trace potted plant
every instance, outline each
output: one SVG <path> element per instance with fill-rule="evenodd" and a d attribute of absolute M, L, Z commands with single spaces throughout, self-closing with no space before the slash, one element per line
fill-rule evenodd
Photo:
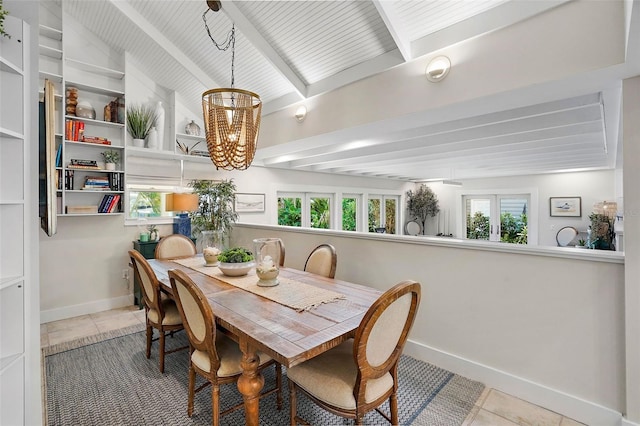
<path fill-rule="evenodd" d="M 126 116 L 127 129 L 133 139 L 134 146 L 140 147 L 144 147 L 144 141 L 151 129 L 155 125 L 156 117 L 155 110 L 149 106 L 144 104 L 133 104 L 127 107 L 127 118 Z"/>
<path fill-rule="evenodd" d="M 407 208 L 410 214 L 422 223 L 422 234 L 425 235 L 425 224 L 428 217 L 435 217 L 439 212 L 438 199 L 434 192 L 426 185 L 422 184 L 414 193 L 411 189 L 406 193 L 407 197 Z"/>
<path fill-rule="evenodd" d="M 192 214 L 192 228 L 195 233 L 202 233 L 202 231 L 213 231 L 219 234 L 213 239 L 220 242 L 222 246 L 225 246 L 224 241 L 228 241 L 233 225 L 238 217 L 234 209 L 234 204 L 236 187 L 232 179 L 228 180 L 217 181 L 203 180 L 193 180 L 189 184 L 199 196 L 199 206 L 197 211 Z"/>
<path fill-rule="evenodd" d="M 254 265 L 254 254 L 249 250 L 242 247 L 235 247 L 224 250 L 217 255 L 217 260 L 220 262 L 218 266 L 221 272 L 226 275 L 231 276 L 239 276 L 246 275 Z"/>
<path fill-rule="evenodd" d="M 120 155 L 118 151 L 114 150 L 108 150 L 101 153 L 105 163 L 105 169 L 108 170 L 115 170 L 116 165 L 120 160 Z"/>

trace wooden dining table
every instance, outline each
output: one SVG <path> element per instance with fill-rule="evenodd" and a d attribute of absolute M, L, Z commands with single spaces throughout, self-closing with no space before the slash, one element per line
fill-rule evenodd
<path fill-rule="evenodd" d="M 336 279 L 332 279 L 310 273 L 289 268 L 281 268 L 278 276 L 339 293 L 345 297 L 302 311 L 297 310 L 227 283 L 215 277 L 172 261 L 150 259 L 150 263 L 164 291 L 172 295 L 168 274 L 169 269 L 179 269 L 185 272 L 203 292 L 212 307 L 217 324 L 231 333 L 238 342 L 243 355 L 241 363 L 243 371 L 237 385 L 244 401 L 246 425 L 259 426 L 259 395 L 264 385 L 264 379 L 258 371 L 258 360 L 257 351 L 263 352 L 286 367 L 291 367 L 310 359 L 352 338 L 366 311 L 381 294 L 378 290 L 365 286 Z"/>

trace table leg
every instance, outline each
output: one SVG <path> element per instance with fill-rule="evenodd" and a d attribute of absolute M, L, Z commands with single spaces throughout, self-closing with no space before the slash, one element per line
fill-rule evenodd
<path fill-rule="evenodd" d="M 237 384 L 239 391 L 243 396 L 245 413 L 245 424 L 248 426 L 259 426 L 259 395 L 264 385 L 264 378 L 260 372 L 258 372 L 259 360 L 255 349 L 246 342 L 240 341 L 240 348 L 243 354 L 241 365 L 243 372 L 239 379 Z"/>

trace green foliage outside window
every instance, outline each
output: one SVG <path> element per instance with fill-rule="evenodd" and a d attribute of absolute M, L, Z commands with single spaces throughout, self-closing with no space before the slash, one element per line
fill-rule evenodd
<path fill-rule="evenodd" d="M 369 199 L 368 206 L 368 228 L 369 232 L 375 232 L 375 228 L 379 227 L 381 225 L 380 220 L 380 200 L 376 198 L 371 198 L 373 199 Z"/>
<path fill-rule="evenodd" d="M 490 230 L 490 224 L 489 217 L 485 215 L 478 211 L 471 217 L 467 216 L 467 239 L 474 239 L 489 240 Z"/>
<path fill-rule="evenodd" d="M 395 234 L 396 224 L 396 199 L 386 199 L 385 202 L 385 232 L 388 234 Z"/>
<path fill-rule="evenodd" d="M 301 227 L 301 198 L 278 198 L 278 225 Z"/>
<path fill-rule="evenodd" d="M 527 226 L 527 216 L 525 213 L 520 217 L 515 217 L 510 213 L 506 212 L 501 214 L 501 241 L 516 244 L 527 244 L 528 229 Z M 467 217 L 467 239 L 474 239 L 489 240 L 490 232 L 490 218 L 482 213 L 478 211 L 471 217 Z"/>
<path fill-rule="evenodd" d="M 527 215 L 523 214 L 519 217 L 514 217 L 510 212 L 505 212 L 501 214 L 501 223 L 500 227 L 501 235 L 501 241 L 504 242 L 519 244 L 527 244 Z"/>
<path fill-rule="evenodd" d="M 344 198 L 342 201 L 342 229 L 348 231 L 356 231 L 356 199 L 352 198 Z"/>
<path fill-rule="evenodd" d="M 325 198 L 312 198 L 310 201 L 311 225 L 311 229 L 312 228 L 330 229 L 330 218 L 329 199 Z"/>

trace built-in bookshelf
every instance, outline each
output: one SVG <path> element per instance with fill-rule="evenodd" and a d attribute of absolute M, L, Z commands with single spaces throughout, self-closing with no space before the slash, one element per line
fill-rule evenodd
<path fill-rule="evenodd" d="M 125 171 L 125 155 L 124 72 L 68 57 L 63 51 L 63 80 L 62 117 L 63 123 L 62 136 L 56 165 L 58 188 L 58 216 L 91 216 L 122 215 L 124 205 Z M 116 151 L 120 158 L 115 170 L 107 170 L 102 154 L 106 150 Z M 111 204 L 103 209 L 106 198 L 110 198 Z M 97 182 L 106 182 L 106 185 L 93 185 Z"/>
<path fill-rule="evenodd" d="M 30 133 L 29 74 L 29 25 L 10 15 L 5 17 L 4 28 L 12 37 L 0 37 L 0 85 L 2 92 L 0 99 L 0 236 L 0 323 L 0 398 L 3 408 L 0 412 L 0 424 L 25 424 L 26 384 L 30 373 L 26 369 L 30 365 L 29 355 L 33 350 L 25 336 L 29 335 L 29 325 L 27 319 L 32 282 L 30 272 L 31 264 L 29 230 L 32 226 L 29 175 L 30 149 L 29 142 L 33 139 Z"/>

